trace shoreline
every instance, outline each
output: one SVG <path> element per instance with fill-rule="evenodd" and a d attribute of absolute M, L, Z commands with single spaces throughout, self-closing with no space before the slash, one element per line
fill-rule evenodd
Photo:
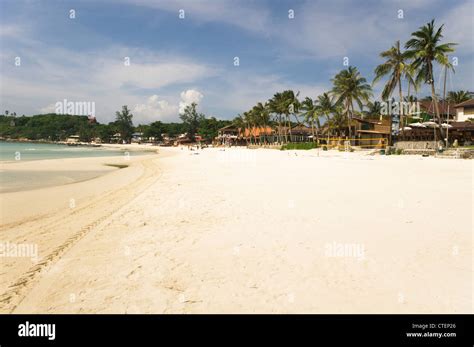
<path fill-rule="evenodd" d="M 69 145 L 77 147 L 97 147 L 97 148 L 101 147 L 108 148 L 106 147 L 117 146 L 117 147 L 124 146 L 132 146 L 136 145 L 141 146 L 147 146 L 160 147 L 158 146 L 154 146 L 151 144 L 141 144 L 133 143 L 129 144 L 125 144 L 95 143 L 82 142 L 76 143 L 69 143 L 65 141 L 54 141 L 42 140 L 12 139 L 0 138 L 0 142 L 15 143 L 24 143 L 45 144 L 64 145 L 69 146 Z"/>
<path fill-rule="evenodd" d="M 80 196 L 76 200 L 82 201 L 87 197 L 98 195 L 106 191 L 114 189 L 118 183 L 131 182 L 132 178 L 136 176 L 139 171 L 137 169 L 142 161 L 156 159 L 157 156 L 134 156 L 127 160 L 122 157 L 113 156 L 109 157 L 70 158 L 56 159 L 47 159 L 35 161 L 26 161 L 2 166 L 2 171 L 26 171 L 30 172 L 41 171 L 52 173 L 57 170 L 62 170 L 66 167 L 70 169 L 87 171 L 92 170 L 100 170 L 101 172 L 98 176 L 80 181 L 76 181 L 65 184 L 52 184 L 47 186 L 24 190 L 0 193 L 0 197 L 2 217 L 2 225 L 10 224 L 18 219 L 49 212 L 61 206 L 69 206 L 69 200 L 75 195 Z M 125 168 L 120 169 L 106 164 L 117 165 L 129 165 Z M 29 201 L 28 212 L 23 207 L 24 201 Z M 66 195 L 72 196 L 64 201 L 56 202 L 60 200 L 64 200 Z"/>
<path fill-rule="evenodd" d="M 123 165 L 130 165 L 135 161 L 152 154 L 142 154 L 144 155 L 128 156 L 127 157 L 114 155 L 108 156 L 102 156 L 63 158 L 48 158 L 32 160 L 12 161 L 0 161 L 0 174 L 3 180 L 2 187 L 0 194 L 34 190 L 71 184 L 88 181 L 102 176 L 114 171 L 121 169 Z"/>
<path fill-rule="evenodd" d="M 64 185 L 87 181 L 101 176 L 110 172 L 127 166 L 138 157 L 142 157 L 159 153 L 159 148 L 144 148 L 140 146 L 133 145 L 123 145 L 114 144 L 101 147 L 101 155 L 84 153 L 84 156 L 73 156 L 54 158 L 49 157 L 29 158 L 18 160 L 0 160 L 0 173 L 2 176 L 2 186 L 0 189 L 0 193 L 11 193 Z"/>

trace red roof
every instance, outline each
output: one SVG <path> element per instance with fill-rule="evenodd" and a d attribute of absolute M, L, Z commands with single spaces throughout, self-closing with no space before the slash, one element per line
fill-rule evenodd
<path fill-rule="evenodd" d="M 454 106 L 457 108 L 460 107 L 470 106 L 474 106 L 474 99 L 470 99 L 470 100 L 465 101 Z"/>
<path fill-rule="evenodd" d="M 469 122 L 465 121 L 467 122 L 455 122 L 451 123 L 452 127 L 452 129 L 463 130 L 473 130 L 474 132 L 474 122 Z"/>
<path fill-rule="evenodd" d="M 438 101 L 438 105 L 440 114 L 444 115 L 448 113 L 448 109 L 449 110 L 449 114 L 454 116 L 455 114 L 455 104 L 445 103 L 441 101 Z M 433 115 L 435 114 L 435 105 L 433 100 L 421 100 L 423 101 L 419 101 L 421 109 L 426 112 Z"/>

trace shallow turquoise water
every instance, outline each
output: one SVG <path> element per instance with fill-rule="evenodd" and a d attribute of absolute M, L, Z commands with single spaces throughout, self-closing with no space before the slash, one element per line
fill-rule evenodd
<path fill-rule="evenodd" d="M 98 147 L 74 147 L 65 145 L 26 143 L 4 142 L 0 142 L 0 162 L 29 161 L 47 159 L 94 157 L 118 156 L 151 154 L 151 152 L 141 151 L 132 151 L 110 150 Z M 66 166 L 63 170 L 46 171 L 0 170 L 0 193 L 22 191 L 72 183 L 87 180 L 105 174 L 108 170 L 90 170 L 78 171 L 68 170 Z"/>
<path fill-rule="evenodd" d="M 0 142 L 0 161 L 31 160 L 66 158 L 95 157 L 109 156 L 126 155 L 127 151 L 115 150 L 110 150 L 99 147 L 76 147 L 64 145 L 33 143 L 5 142 Z M 144 154 L 148 152 L 134 151 L 128 151 L 129 155 Z"/>

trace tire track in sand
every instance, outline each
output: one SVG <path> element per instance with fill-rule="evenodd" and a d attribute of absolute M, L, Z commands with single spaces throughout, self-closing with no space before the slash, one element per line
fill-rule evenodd
<path fill-rule="evenodd" d="M 155 162 L 156 158 L 140 162 L 144 169 L 142 175 L 132 183 L 125 187 L 116 191 L 112 191 L 101 198 L 83 206 L 70 213 L 69 216 L 75 215 L 74 219 L 69 220 L 61 216 L 35 227 L 33 232 L 38 234 L 46 230 L 49 232 L 59 232 L 69 226 L 77 228 L 77 220 L 79 216 L 83 217 L 79 230 L 75 232 L 68 238 L 45 256 L 36 264 L 20 275 L 0 296 L 0 313 L 10 313 L 18 306 L 37 282 L 44 271 L 59 260 L 62 256 L 83 238 L 84 236 L 106 224 L 109 218 L 135 198 L 141 194 L 150 186 L 159 179 L 162 174 Z M 90 216 L 90 209 L 97 211 L 105 212 L 97 216 Z"/>

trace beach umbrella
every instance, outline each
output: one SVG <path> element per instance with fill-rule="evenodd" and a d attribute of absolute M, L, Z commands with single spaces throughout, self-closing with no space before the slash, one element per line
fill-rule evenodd
<path fill-rule="evenodd" d="M 425 125 L 421 123 L 417 122 L 418 123 L 411 123 L 410 125 L 411 127 L 415 127 L 426 128 L 426 125 Z"/>

